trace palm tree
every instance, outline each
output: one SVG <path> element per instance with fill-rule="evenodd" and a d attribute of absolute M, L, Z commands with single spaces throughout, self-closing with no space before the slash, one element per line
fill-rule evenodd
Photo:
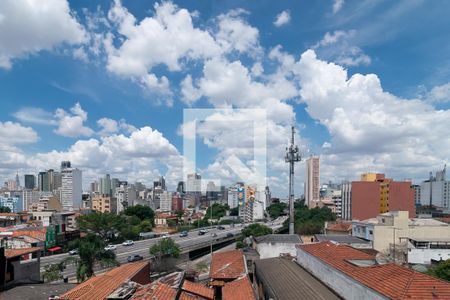
<path fill-rule="evenodd" d="M 107 251 L 104 249 L 105 245 L 104 241 L 96 235 L 92 234 L 88 234 L 87 236 L 81 239 L 76 240 L 71 246 L 78 249 L 79 258 L 71 257 L 67 259 L 67 262 L 74 262 L 77 267 L 76 274 L 78 282 L 82 281 L 95 275 L 94 272 L 94 268 L 97 264 L 103 267 L 115 266 L 119 264 L 118 263 L 115 258 L 115 253 L 111 251 Z"/>

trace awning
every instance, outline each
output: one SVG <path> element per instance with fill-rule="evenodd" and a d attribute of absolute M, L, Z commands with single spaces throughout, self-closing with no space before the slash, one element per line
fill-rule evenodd
<path fill-rule="evenodd" d="M 55 247 L 47 249 L 48 251 L 52 252 L 56 251 L 61 250 L 61 247 L 57 246 L 58 247 Z"/>

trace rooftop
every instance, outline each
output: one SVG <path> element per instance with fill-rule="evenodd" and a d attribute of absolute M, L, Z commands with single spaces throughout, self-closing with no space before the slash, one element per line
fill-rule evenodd
<path fill-rule="evenodd" d="M 148 262 L 143 261 L 139 262 L 125 264 L 115 268 L 103 274 L 92 277 L 60 296 L 63 299 L 72 300 L 70 299 L 85 300 L 103 300 L 114 291 L 121 286 L 124 282 L 129 280 L 140 271 L 147 266 Z"/>
<path fill-rule="evenodd" d="M 246 275 L 240 278 L 233 281 L 225 284 L 222 289 L 222 300 L 256 300 L 256 298 L 250 281 Z"/>
<path fill-rule="evenodd" d="M 343 232 L 347 232 L 351 231 L 352 227 L 352 225 L 349 221 L 348 223 L 328 223 L 326 229 L 326 230 L 333 231 Z"/>
<path fill-rule="evenodd" d="M 302 295 L 302 299 L 340 299 L 327 286 L 323 284 L 299 265 L 291 260 L 283 258 L 271 258 L 260 260 L 255 262 L 255 276 L 261 281 L 262 281 L 269 295 L 267 295 L 275 300 L 279 299 L 294 300 L 299 299 L 299 295 Z"/>
<path fill-rule="evenodd" d="M 326 241 L 334 241 L 338 243 L 345 244 L 370 244 L 370 242 L 360 238 L 354 236 L 348 235 L 334 235 L 316 234 L 315 237 L 319 242 Z"/>
<path fill-rule="evenodd" d="M 182 290 L 202 297 L 208 299 L 214 299 L 214 289 L 209 288 L 204 285 L 199 283 L 195 283 L 187 280 L 185 280 L 182 287 Z"/>
<path fill-rule="evenodd" d="M 438 279 L 431 276 L 420 273 L 416 271 L 393 264 L 378 265 L 361 267 L 351 262 L 358 260 L 373 260 L 374 256 L 365 253 L 349 246 L 328 242 L 321 242 L 321 243 L 305 245 L 298 245 L 297 247 L 313 256 L 371 289 L 391 299 L 450 299 L 450 283 Z"/>
<path fill-rule="evenodd" d="M 212 256 L 210 271 L 210 277 L 213 279 L 234 279 L 239 277 L 247 272 L 243 253 L 238 250 L 232 250 L 230 251 L 214 253 Z"/>
<path fill-rule="evenodd" d="M 259 236 L 254 238 L 257 243 L 300 243 L 302 242 L 299 236 L 295 234 L 268 234 L 263 236 Z"/>
<path fill-rule="evenodd" d="M 160 300 L 174 300 L 177 294 L 177 290 L 166 284 L 158 281 L 153 283 L 142 286 L 136 290 L 136 291 L 130 299 L 131 300 L 142 300 L 146 299 L 151 300 L 155 299 Z"/>
<path fill-rule="evenodd" d="M 39 247 L 33 247 L 31 248 L 12 249 L 5 249 L 5 257 L 7 258 L 11 258 L 27 254 L 36 252 L 41 250 L 41 248 Z"/>
<path fill-rule="evenodd" d="M 76 284 L 68 283 L 42 283 L 44 284 L 39 284 L 21 285 L 5 291 L 2 291 L 0 299 L 17 299 L 48 300 L 50 296 L 58 295 L 67 291 L 73 288 Z"/>

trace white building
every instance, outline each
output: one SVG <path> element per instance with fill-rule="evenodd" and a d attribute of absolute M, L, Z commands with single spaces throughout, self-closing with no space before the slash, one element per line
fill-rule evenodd
<path fill-rule="evenodd" d="M 172 208 L 172 193 L 167 191 L 164 191 L 159 195 L 160 199 L 160 211 L 165 212 L 170 212 Z"/>
<path fill-rule="evenodd" d="M 311 208 L 317 206 L 319 202 L 320 198 L 320 161 L 319 157 L 312 156 L 306 160 L 306 165 L 305 170 L 306 168 L 305 185 L 305 203 Z"/>
<path fill-rule="evenodd" d="M 441 238 L 412 238 L 408 239 L 408 263 L 413 264 L 430 264 L 434 261 L 439 261 L 446 260 L 450 259 L 450 237 L 443 237 Z"/>
<path fill-rule="evenodd" d="M 65 168 L 61 170 L 62 181 L 61 194 L 61 204 L 64 211 L 71 211 L 75 209 L 83 208 L 82 197 L 82 174 L 81 170 L 74 168 Z"/>
<path fill-rule="evenodd" d="M 352 203 L 351 199 L 352 195 L 352 186 L 351 182 L 346 182 L 342 184 L 341 189 L 341 218 L 345 220 L 352 220 L 352 216 L 351 209 Z"/>
<path fill-rule="evenodd" d="M 292 257 L 296 257 L 297 252 L 296 249 L 296 244 L 301 244 L 302 242 L 298 235 L 294 234 L 291 235 L 287 234 L 269 234 L 264 236 L 254 237 L 253 240 L 253 248 L 258 252 L 260 260 L 261 259 L 277 257 L 288 254 L 292 256 Z"/>
<path fill-rule="evenodd" d="M 430 180 L 425 181 L 421 183 L 420 188 L 420 205 L 430 205 L 430 196 L 432 205 L 445 210 L 450 210 L 450 181 L 446 177 L 446 166 L 445 168 L 441 171 L 436 172 L 436 176 L 431 176 Z M 429 194 L 431 190 L 431 195 Z"/>

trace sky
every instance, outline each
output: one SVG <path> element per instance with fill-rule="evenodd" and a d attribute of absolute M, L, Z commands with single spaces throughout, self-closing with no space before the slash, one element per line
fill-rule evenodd
<path fill-rule="evenodd" d="M 0 180 L 13 179 L 17 171 L 21 175 L 59 167 L 60 161 L 70 160 L 73 166 L 82 169 L 84 186 L 106 173 L 124 180 L 150 183 L 161 175 L 165 176 L 168 186 L 173 189 L 186 171 L 198 171 L 204 178 L 217 179 L 224 185 L 243 179 L 244 175 L 264 166 L 267 183 L 276 196 L 287 197 L 288 165 L 284 162 L 285 148 L 289 142 L 291 126 L 296 128 L 296 140 L 303 158 L 296 166 L 295 184 L 296 196 L 303 193 L 304 161 L 309 155 L 321 155 L 321 182 L 357 179 L 362 172 L 380 172 L 399 180 L 410 179 L 417 183 L 428 177 L 428 172 L 441 169 L 450 159 L 450 2 L 446 1 L 367 1 L 331 0 L 309 1 L 131 1 L 2 0 L 0 7 Z M 183 114 L 192 109 L 210 109 L 212 113 L 195 123 L 187 122 Z M 195 143 L 195 161 L 184 152 L 186 143 Z M 231 158 L 241 163 L 231 166 Z M 256 177 L 265 175 L 251 172 Z"/>

